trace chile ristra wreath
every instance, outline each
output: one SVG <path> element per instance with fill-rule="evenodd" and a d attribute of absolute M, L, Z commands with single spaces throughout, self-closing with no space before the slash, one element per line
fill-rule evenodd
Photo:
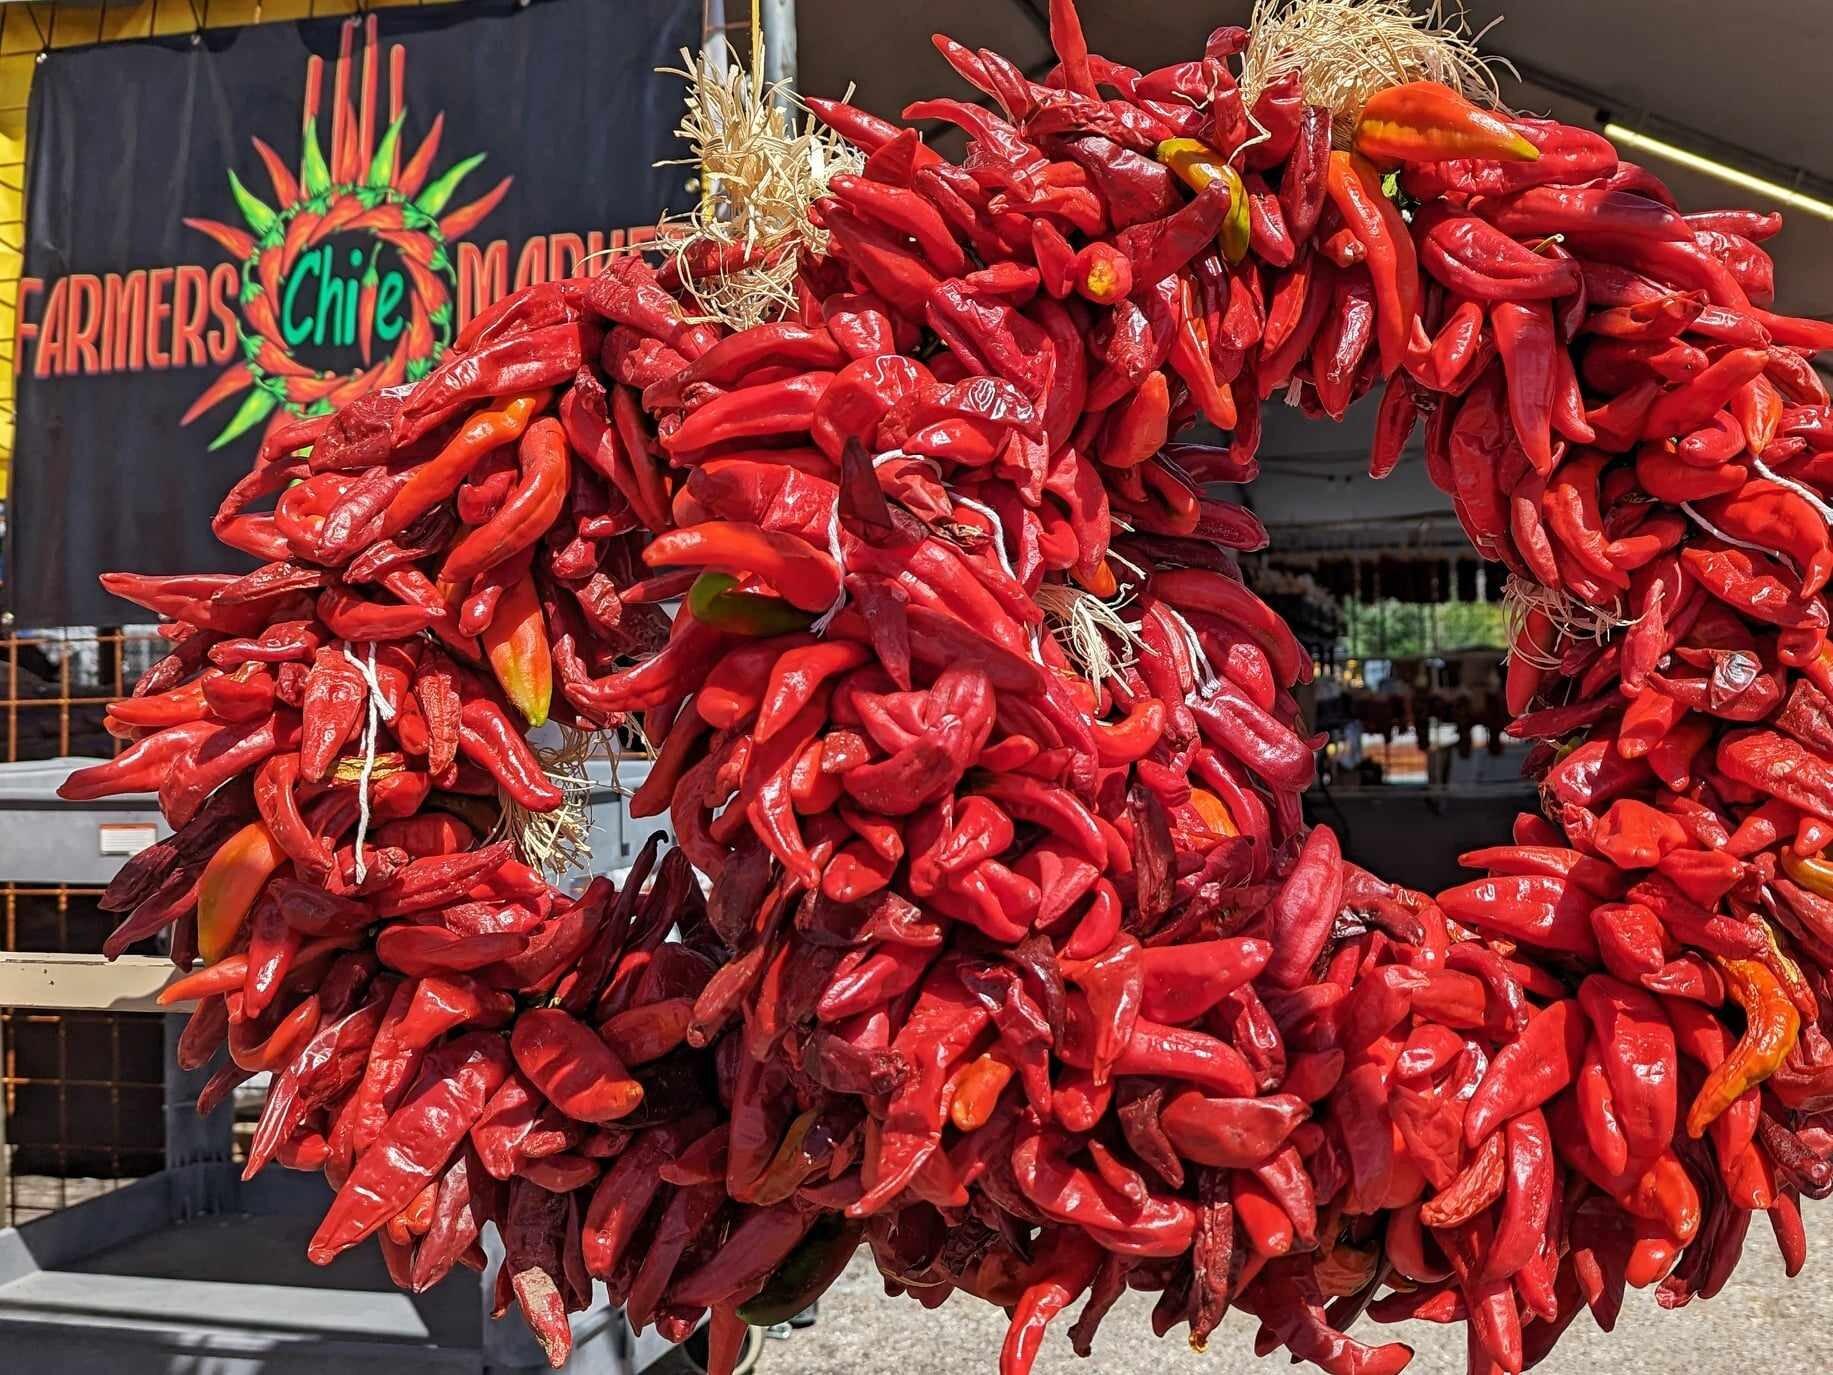
<path fill-rule="evenodd" d="M 216 528 L 265 564 L 246 577 L 114 577 L 110 586 L 169 617 L 174 649 L 109 716 L 131 748 L 66 785 L 67 797 L 157 787 L 176 835 L 128 864 L 103 903 L 129 913 L 111 949 L 169 928 L 195 1012 L 181 1052 L 194 1065 L 228 1044 L 205 1104 L 262 1069 L 275 1076 L 248 1162 L 322 1170 L 339 1191 L 309 1250 L 321 1262 L 373 1235 L 399 1282 L 420 1289 L 480 1255 L 483 1222 L 503 1232 L 499 1303 L 517 1299 L 558 1365 L 597 1278 L 637 1322 L 679 1339 L 711 1310 L 715 1367 L 730 1367 L 740 1328 L 806 1307 L 864 1240 L 890 1286 L 934 1307 L 959 1290 L 1012 1311 L 1001 1371 L 1028 1371 L 1049 1321 L 1082 1296 L 1078 1350 L 1125 1287 L 1158 1294 L 1152 1326 L 1203 1342 L 1232 1306 L 1259 1320 L 1258 1339 L 1341 1375 L 1399 1371 L 1412 1353 L 1343 1336 L 1358 1315 L 1465 1323 L 1474 1372 L 1523 1370 L 1587 1307 L 1609 1327 L 1628 1283 L 1675 1307 L 1721 1288 L 1763 1212 L 1793 1274 L 1805 1257 L 1798 1197 L 1827 1192 L 1833 1056 L 1820 1016 L 1833 954 L 1833 718 L 1826 646 L 1833 413 L 1809 359 L 1833 327 L 1770 313 L 1769 215 L 1680 215 L 1661 183 L 1586 130 L 1490 112 L 1467 49 L 1388 5 L 1306 0 L 1212 34 L 1202 57 L 1143 75 L 1088 53 L 1068 4 L 1051 6 L 1058 67 L 1039 85 L 999 55 L 937 40 L 950 66 L 998 107 L 938 98 L 904 113 L 966 130 L 961 162 L 846 104 L 811 102 L 833 133 L 796 135 L 764 111 L 755 86 L 699 68 L 687 131 L 718 190 L 660 268 L 623 256 L 596 277 L 534 286 L 472 321 L 431 375 L 273 434 Z M 1484 554 L 1508 563 L 1521 615 L 1508 689 L 1546 809 L 1469 861 L 1492 875 L 1430 901 L 1351 866 L 1299 810 L 1315 764 L 1290 691 L 1312 671 L 1289 629 L 1239 581 L 1233 554 L 1265 543 L 1255 518 L 1201 488 L 1254 476 L 1258 405 L 1277 397 L 1330 417 L 1383 386 L 1373 471 L 1386 472 L 1423 416 L 1428 466 Z M 569 899 L 531 867 L 576 836 L 568 760 L 532 753 L 513 719 L 640 728 L 658 752 L 631 811 L 671 814 L 676 847 Z M 1225 449 L 1171 442 L 1199 414 L 1233 438 Z"/>

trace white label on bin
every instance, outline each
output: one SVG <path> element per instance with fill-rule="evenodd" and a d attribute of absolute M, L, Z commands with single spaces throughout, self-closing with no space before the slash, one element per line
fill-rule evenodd
<path fill-rule="evenodd" d="M 104 823 L 97 825 L 99 853 L 104 856 L 133 856 L 154 844 L 158 838 L 155 823 L 145 822 L 141 823 Z"/>

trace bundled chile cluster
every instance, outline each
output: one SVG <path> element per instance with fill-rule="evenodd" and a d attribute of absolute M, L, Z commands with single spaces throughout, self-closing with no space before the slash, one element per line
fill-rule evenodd
<path fill-rule="evenodd" d="M 937 40 L 949 64 L 996 105 L 931 99 L 905 112 L 967 132 L 962 163 L 847 104 L 814 104 L 866 157 L 816 208 L 831 251 L 800 263 L 792 317 L 738 333 L 690 317 L 678 277 L 626 256 L 598 276 L 530 287 L 474 321 L 430 377 L 273 432 L 216 528 L 266 564 L 246 577 L 110 580 L 172 621 L 173 651 L 110 716 L 125 753 L 70 780 L 70 797 L 157 787 L 176 835 L 128 864 L 106 902 L 129 913 L 113 949 L 169 928 L 194 1012 L 185 1057 L 229 1051 L 207 1100 L 261 1069 L 276 1075 L 250 1161 L 322 1170 L 339 1191 L 310 1248 L 320 1262 L 374 1235 L 400 1283 L 424 1288 L 502 1230 L 501 1306 L 516 1298 L 559 1364 L 592 1281 L 676 1339 L 711 1311 L 715 1366 L 731 1361 L 741 1328 L 804 1308 L 864 1242 L 891 1288 L 934 1308 L 959 1290 L 1012 1313 L 1001 1371 L 1028 1371 L 1050 1320 L 1080 1300 L 1078 1351 L 1125 1288 L 1157 1294 L 1152 1326 L 1203 1342 L 1233 1307 L 1258 1321 L 1257 1341 L 1342 1375 L 1400 1371 L 1412 1352 L 1344 1335 L 1356 1317 L 1464 1322 L 1476 1375 L 1532 1366 L 1584 1307 L 1609 1327 L 1628 1283 L 1675 1307 L 1724 1284 L 1755 1212 L 1766 1212 L 1792 1273 L 1805 1254 L 1798 1198 L 1833 1188 L 1833 1050 L 1821 1023 L 1833 946 L 1833 659 L 1826 648 L 1831 414 L 1809 359 L 1833 328 L 1769 313 L 1768 216 L 1679 214 L 1657 180 L 1581 129 L 1494 115 L 1427 81 L 1376 93 L 1341 149 L 1295 73 L 1244 99 L 1233 74 L 1248 35 L 1218 29 L 1202 58 L 1143 74 L 1088 54 L 1069 4 L 1051 6 L 1059 67 L 1040 85 L 998 55 Z M 1257 522 L 1201 487 L 1254 476 L 1258 405 L 1277 396 L 1329 417 L 1384 384 L 1372 470 L 1386 472 L 1423 416 L 1429 465 L 1482 550 L 1512 567 L 1524 608 L 1508 689 L 1552 818 L 1522 817 L 1513 844 L 1466 857 L 1491 875 L 1430 901 L 1358 870 L 1298 808 L 1315 764 L 1290 691 L 1311 669 L 1290 632 L 1240 580 L 1233 554 L 1265 543 Z M 563 805 L 519 728 L 552 714 L 585 730 L 639 724 L 659 753 L 632 811 L 671 814 L 677 846 L 569 899 L 518 858 L 502 819 Z M 1226 449 L 1171 442 L 1198 415 L 1232 437 Z"/>

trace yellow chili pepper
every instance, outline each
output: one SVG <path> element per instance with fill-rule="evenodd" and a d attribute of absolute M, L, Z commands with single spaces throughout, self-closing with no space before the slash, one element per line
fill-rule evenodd
<path fill-rule="evenodd" d="M 508 699 L 532 727 L 544 724 L 548 718 L 552 695 L 552 665 L 548 639 L 532 572 L 517 579 L 505 587 L 491 620 L 480 636 L 494 675 Z"/>
<path fill-rule="evenodd" d="M 1800 1026 L 1799 1014 L 1777 977 L 1762 960 L 1740 959 L 1718 961 L 1731 993 L 1745 1013 L 1746 1028 L 1740 1041 L 1718 1067 L 1710 1072 L 1689 1109 L 1686 1126 L 1690 1138 L 1699 1139 L 1710 1124 L 1748 1090 L 1774 1074 L 1796 1042 Z"/>
<path fill-rule="evenodd" d="M 1820 858 L 1811 858 L 1798 855 L 1791 847 L 1784 847 L 1780 854 L 1783 869 L 1791 879 L 1802 887 L 1824 898 L 1833 900 L 1833 862 Z"/>
<path fill-rule="evenodd" d="M 213 964 L 229 953 L 265 883 L 286 858 L 263 823 L 253 821 L 223 844 L 211 858 L 199 880 L 197 919 L 199 952 L 206 963 Z"/>
<path fill-rule="evenodd" d="M 1245 187 L 1239 173 L 1225 161 L 1218 151 L 1199 139 L 1175 138 L 1161 141 L 1154 155 L 1193 190 L 1200 191 L 1219 178 L 1229 192 L 1229 208 L 1219 236 L 1224 258 L 1230 265 L 1242 261 L 1247 255 L 1251 234 L 1248 202 Z"/>
<path fill-rule="evenodd" d="M 1810 1022 L 1817 1021 L 1819 1016 L 1818 998 L 1797 963 L 1782 950 L 1778 936 L 1773 926 L 1759 919 L 1769 945 L 1770 957 L 1763 962 L 1777 980 L 1791 1003 L 1802 1018 Z"/>

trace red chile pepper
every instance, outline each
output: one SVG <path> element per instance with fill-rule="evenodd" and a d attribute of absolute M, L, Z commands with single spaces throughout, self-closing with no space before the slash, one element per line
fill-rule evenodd
<path fill-rule="evenodd" d="M 1737 392 L 1731 400 L 1731 411 L 1752 452 L 1764 454 L 1769 450 L 1778 432 L 1785 409 L 1783 395 L 1767 376 L 1759 376 Z M 1769 369 L 1774 370 L 1774 356 L 1778 350 L 1771 349 Z"/>
<path fill-rule="evenodd" d="M 233 574 L 154 575 L 111 572 L 100 575 L 101 584 L 110 594 L 131 602 L 166 618 L 181 618 L 196 602 L 208 599 L 237 580 Z"/>
<path fill-rule="evenodd" d="M 817 404 L 834 374 L 813 370 L 779 381 L 743 387 L 722 394 L 693 411 L 676 430 L 664 436 L 662 444 L 670 455 L 685 455 L 735 440 L 806 432 Z"/>
<path fill-rule="evenodd" d="M 1295 866 L 1282 885 L 1272 907 L 1273 954 L 1265 975 L 1275 987 L 1295 988 L 1308 980 L 1312 967 L 1328 939 L 1342 903 L 1344 872 L 1338 841 L 1329 827 L 1319 826 L 1309 831 Z"/>
<path fill-rule="evenodd" d="M 1153 573 L 1149 586 L 1152 595 L 1171 606 L 1218 616 L 1238 627 L 1267 653 L 1282 687 L 1310 681 L 1312 670 L 1310 659 L 1282 618 L 1236 579 L 1199 569 L 1165 569 Z"/>
<path fill-rule="evenodd" d="M 1169 384 L 1163 371 L 1149 372 L 1128 400 L 1114 410 L 1099 447 L 1100 460 L 1109 467 L 1131 469 L 1145 462 L 1162 448 L 1167 437 L 1169 406 Z"/>
<path fill-rule="evenodd" d="M 1368 255 L 1367 249 L 1351 230 L 1345 227 L 1337 230 L 1322 242 L 1319 251 L 1340 269 L 1347 269 L 1365 263 Z"/>
<path fill-rule="evenodd" d="M 1001 1375 L 1029 1375 L 1041 1347 L 1048 1324 L 1091 1285 L 1102 1262 L 1103 1251 L 1080 1226 L 1066 1225 L 1045 1228 L 1032 1261 L 1026 1268 L 1000 1356 Z"/>
<path fill-rule="evenodd" d="M 820 119 L 850 141 L 870 153 L 883 147 L 904 132 L 897 126 L 848 103 L 827 99 L 810 97 L 806 102 Z M 940 155 L 918 143 L 916 155 L 917 166 L 925 166 L 940 160 Z"/>
<path fill-rule="evenodd" d="M 827 328 L 813 328 L 787 321 L 731 333 L 675 375 L 644 390 L 644 408 L 654 411 L 679 402 L 682 392 L 695 382 L 709 382 L 724 388 L 742 381 L 755 370 L 766 367 L 833 369 L 843 365 L 847 356 Z"/>
<path fill-rule="evenodd" d="M 1306 105 L 1301 114 L 1291 156 L 1282 174 L 1279 195 L 1285 222 L 1294 243 L 1302 247 L 1310 238 L 1327 197 L 1326 183 L 1331 143 L 1331 110 L 1321 105 Z"/>
<path fill-rule="evenodd" d="M 961 984 L 958 962 L 947 957 L 930 972 L 903 1028 L 891 1046 L 917 1068 L 915 1076 L 892 1098 L 887 1110 L 866 1194 L 846 1211 L 853 1216 L 870 1216 L 902 1190 L 940 1145 L 945 1112 L 942 1095 L 949 1075 L 988 1022 L 989 1013 Z"/>
<path fill-rule="evenodd" d="M 160 728 L 203 720 L 212 709 L 204 696 L 206 687 L 212 680 L 212 675 L 208 673 L 202 678 L 158 694 L 116 700 L 108 704 L 107 715 L 124 726 Z"/>
<path fill-rule="evenodd" d="M 1416 365 L 1418 374 L 1425 385 L 1454 395 L 1462 394 L 1487 367 L 1494 354 L 1494 335 L 1486 328 L 1487 316 L 1483 307 L 1472 300 L 1460 303 L 1443 324 L 1424 363 Z"/>
<path fill-rule="evenodd" d="M 1499 368 L 1493 368 L 1458 409 L 1444 438 L 1444 452 L 1450 467 L 1455 511 L 1478 549 L 1496 557 L 1503 550 L 1508 523 L 1501 480 L 1505 477 L 1510 453 L 1521 453 L 1518 444 L 1512 444 L 1503 414 L 1504 393 L 1508 391 Z"/>
<path fill-rule="evenodd" d="M 1549 473 L 1553 465 L 1550 430 L 1556 383 L 1554 352 L 1559 346 L 1554 333 L 1551 310 L 1544 302 L 1502 302 L 1492 307 L 1491 318 L 1504 371 L 1508 379 L 1508 406 L 1517 437 L 1536 471 Z"/>
<path fill-rule="evenodd" d="M 1479 217 L 1436 210 L 1422 217 L 1425 228 L 1420 240 L 1422 262 L 1428 272 L 1461 297 L 1482 302 L 1548 300 L 1571 295 L 1582 283 L 1577 263 L 1539 255 Z"/>
<path fill-rule="evenodd" d="M 1635 193 L 1598 186 L 1537 186 L 1481 203 L 1480 211 L 1503 231 L 1517 237 L 1533 239 L 1569 233 L 1582 241 L 1589 236 L 1605 235 L 1646 242 L 1670 241 L 1692 243 L 1692 231 L 1677 213 L 1657 201 Z"/>
<path fill-rule="evenodd" d="M 1598 450 L 1577 450 L 1550 476 L 1542 502 L 1547 527 L 1563 549 L 1606 585 L 1628 590 L 1629 580 L 1610 555 L 1611 543 L 1605 533 L 1598 495 L 1600 475 L 1610 462 L 1610 456 Z"/>
<path fill-rule="evenodd" d="M 751 574 L 766 580 L 786 601 L 803 610 L 825 611 L 832 606 L 839 592 L 839 573 L 831 557 L 796 538 L 746 523 L 715 521 L 663 533 L 644 548 L 643 559 L 648 566 L 699 565 L 736 575 Z"/>
<path fill-rule="evenodd" d="M 1161 1112 L 1160 1124 L 1182 1159 L 1219 1168 L 1244 1169 L 1259 1165 L 1277 1152 L 1296 1126 L 1310 1114 L 1303 1100 L 1287 1093 L 1258 1099 L 1210 1098 L 1190 1089 L 1169 1098 Z"/>
<path fill-rule="evenodd" d="M 520 805 L 537 812 L 553 811 L 564 799 L 559 789 L 548 779 L 519 728 L 496 703 L 480 696 L 464 701 L 459 715 L 458 745 L 468 759 L 485 769 Z"/>
<path fill-rule="evenodd" d="M 610 1122 L 633 1112 L 643 1100 L 643 1087 L 629 1075 L 620 1061 L 592 1029 L 558 1009 L 525 1010 L 515 1020 L 510 1046 L 518 1067 L 552 1104 L 575 1120 L 596 1123 Z"/>
<path fill-rule="evenodd" d="M 340 651 L 320 650 L 306 682 L 302 710 L 302 736 L 298 771 L 309 783 L 325 779 L 347 743 L 356 734 L 369 694 L 364 676 Z"/>
<path fill-rule="evenodd" d="M 1683 548 L 1680 555 L 1686 572 L 1716 598 L 1752 619 L 1788 628 L 1824 631 L 1825 612 L 1818 602 L 1803 602 L 1798 593 L 1798 582 L 1780 563 L 1753 552 L 1708 541 Z"/>
<path fill-rule="evenodd" d="M 1369 476 L 1377 480 L 1387 476 L 1397 466 L 1419 418 L 1419 393 L 1410 377 L 1398 371 L 1386 383 L 1377 414 L 1374 435 L 1370 449 L 1368 468 Z"/>
<path fill-rule="evenodd" d="M 1051 46 L 1060 61 L 1064 84 L 1069 91 L 1088 98 L 1096 98 L 1098 94 L 1090 66 L 1090 54 L 1077 11 L 1071 0 L 1051 0 L 1048 16 L 1048 33 Z M 1085 1281 L 1075 1292 L 1086 1286 Z"/>
<path fill-rule="evenodd" d="M 1262 709 L 1226 681 L 1218 681 L 1190 700 L 1189 706 L 1209 741 L 1227 750 L 1259 778 L 1276 789 L 1300 793 L 1315 779 L 1316 759 L 1312 743 L 1298 736 L 1287 724 Z"/>
<path fill-rule="evenodd" d="M 846 262 L 855 269 L 861 285 L 911 320 L 921 320 L 931 291 L 939 285 L 939 278 L 897 236 L 885 232 L 830 197 L 818 203 L 822 222 Z"/>
<path fill-rule="evenodd" d="M 1675 504 L 1698 501 L 1739 490 L 1749 478 L 1749 469 L 1741 464 L 1723 463 L 1706 466 L 1698 465 L 1678 456 L 1671 445 L 1644 444 L 1637 452 L 1635 462 L 1636 478 L 1644 492 L 1658 500 Z"/>
<path fill-rule="evenodd" d="M 1227 385 L 1216 377 L 1211 361 L 1208 342 L 1204 334 L 1194 288 L 1186 281 L 1183 293 L 1183 310 L 1167 359 L 1190 390 L 1206 420 L 1220 429 L 1234 430 L 1237 418 L 1236 404 Z"/>
<path fill-rule="evenodd" d="M 1579 999 L 1597 1032 L 1600 1057 L 1633 1160 L 1648 1160 L 1661 1153 L 1672 1139 L 1678 1116 L 1678 1073 L 1674 1034 L 1656 999 L 1644 991 L 1604 975 L 1589 975 L 1580 986 Z"/>
<path fill-rule="evenodd" d="M 1123 230 L 1116 238 L 1116 247 L 1129 259 L 1136 289 L 1152 286 L 1183 268 L 1212 244 L 1230 212 L 1231 198 L 1227 184 L 1220 180 L 1210 182 L 1189 203 L 1165 217 Z"/>
<path fill-rule="evenodd" d="M 1630 1150 L 1616 1107 L 1615 1094 L 1604 1068 L 1599 1045 L 1595 1040 L 1587 1048 L 1574 1090 L 1574 1105 L 1585 1134 L 1586 1145 L 1603 1169 L 1611 1175 L 1620 1175 L 1628 1169 Z"/>
<path fill-rule="evenodd" d="M 1663 394 L 1651 409 L 1643 425 L 1642 436 L 1649 439 L 1678 439 L 1703 426 L 1745 386 L 1761 375 L 1767 363 L 1767 352 L 1761 348 L 1730 349 L 1703 372 L 1677 389 Z"/>
<path fill-rule="evenodd" d="M 319 597 L 316 607 L 318 617 L 334 637 L 357 642 L 407 639 L 443 619 L 447 613 L 443 605 L 404 605 L 380 603 L 362 598 L 343 588 L 327 588 Z"/>
<path fill-rule="evenodd" d="M 450 497 L 473 469 L 487 455 L 505 443 L 516 441 L 547 402 L 547 392 L 537 392 L 513 398 L 499 408 L 482 411 L 469 420 L 438 454 L 413 471 L 406 483 L 396 492 L 383 513 L 374 537 L 389 538 L 405 530 L 416 520 Z"/>
<path fill-rule="evenodd" d="M 472 1033 L 452 1041 L 428 1057 L 417 1084 L 391 1116 L 375 1146 L 359 1158 L 308 1246 L 308 1257 L 322 1265 L 385 1225 L 443 1170 L 489 1098 L 509 1072 L 509 1053 L 500 1035 Z"/>
<path fill-rule="evenodd" d="M 1813 503 L 1791 488 L 1764 480 L 1750 480 L 1738 491 L 1702 504 L 1705 517 L 1731 538 L 1761 545 L 1786 555 L 1801 573 L 1803 597 L 1811 598 L 1822 589 L 1833 574 L 1833 547 L 1829 546 L 1828 526 Z"/>
<path fill-rule="evenodd" d="M 1318 253 L 1306 254 L 1276 285 L 1268 308 L 1266 325 L 1256 370 L 1257 393 L 1264 401 L 1288 381 L 1320 328 L 1331 299 L 1331 269 Z"/>
<path fill-rule="evenodd" d="M 726 1244 L 702 1265 L 671 1283 L 668 1293 L 670 1302 L 696 1308 L 743 1296 L 747 1297 L 801 1242 L 815 1222 L 815 1217 L 792 1205 L 747 1210 L 728 1235 Z"/>
<path fill-rule="evenodd" d="M 85 801 L 132 792 L 152 792 L 157 790 L 179 758 L 219 732 L 220 728 L 214 721 L 200 720 L 169 727 L 141 740 L 110 761 L 74 771 L 58 788 L 58 796 L 66 800 Z"/>
<path fill-rule="evenodd" d="M 1531 1020 L 1520 1038 L 1498 1050 L 1469 1102 L 1464 1125 L 1465 1142 L 1473 1148 L 1511 1120 L 1542 1105 L 1575 1080 L 1588 1033 L 1584 1015 L 1576 1000 L 1564 1000 L 1546 1006 Z"/>
<path fill-rule="evenodd" d="M 1257 257 L 1277 268 L 1289 267 L 1296 256 L 1297 246 L 1285 219 L 1280 200 L 1260 174 L 1251 172 L 1243 178 L 1248 202 L 1252 251 Z"/>
<path fill-rule="evenodd" d="M 256 774 L 254 792 L 256 808 L 274 841 L 290 858 L 304 877 L 321 877 L 331 869 L 332 857 L 324 841 L 311 830 L 299 808 L 295 787 L 300 774 L 300 754 L 290 752 L 274 756 L 263 763 Z"/>
<path fill-rule="evenodd" d="M 1350 403 L 1365 352 L 1375 333 L 1376 316 L 1372 285 L 1366 272 L 1346 272 L 1337 277 L 1329 310 L 1312 344 L 1311 369 L 1320 404 L 1329 417 L 1340 420 Z"/>
<path fill-rule="evenodd" d="M 951 230 L 931 204 L 917 193 L 902 187 L 886 185 L 848 174 L 841 174 L 829 180 L 829 192 L 858 212 L 898 234 L 912 238 L 933 267 L 944 277 L 961 277 L 967 270 L 967 260 Z"/>

